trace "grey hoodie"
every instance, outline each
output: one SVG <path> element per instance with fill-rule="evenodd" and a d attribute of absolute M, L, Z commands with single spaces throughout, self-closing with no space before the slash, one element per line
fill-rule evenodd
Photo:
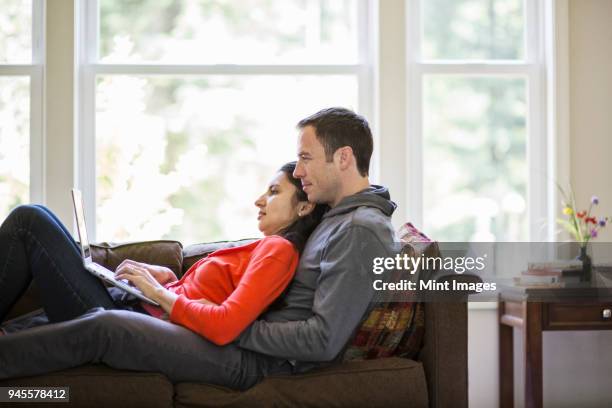
<path fill-rule="evenodd" d="M 346 197 L 335 207 L 327 212 L 307 242 L 292 282 L 288 288 L 285 298 L 286 306 L 280 309 L 267 312 L 252 324 L 240 337 L 239 345 L 246 349 L 289 360 L 295 365 L 296 371 L 303 371 L 317 365 L 312 363 L 330 361 L 337 357 L 362 319 L 374 295 L 372 265 L 373 257 L 393 256 L 394 231 L 389 219 L 396 207 L 385 187 L 372 186 L 356 194 Z"/>

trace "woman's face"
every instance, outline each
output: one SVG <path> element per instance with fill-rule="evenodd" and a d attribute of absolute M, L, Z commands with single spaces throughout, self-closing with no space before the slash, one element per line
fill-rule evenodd
<path fill-rule="evenodd" d="M 258 218 L 258 229 L 266 236 L 276 234 L 293 223 L 298 217 L 298 210 L 299 204 L 295 197 L 297 191 L 295 186 L 289 181 L 285 173 L 280 170 L 270 182 L 266 192 L 255 201 L 255 205 L 259 208 Z"/>

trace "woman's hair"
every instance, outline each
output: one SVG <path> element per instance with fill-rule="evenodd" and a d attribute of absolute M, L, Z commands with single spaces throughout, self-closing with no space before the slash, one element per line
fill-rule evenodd
<path fill-rule="evenodd" d="M 324 214 L 329 208 L 326 204 L 316 204 L 314 209 L 310 214 L 300 217 L 290 225 L 282 230 L 279 235 L 290 241 L 299 253 L 301 254 L 309 237 L 321 220 Z M 308 201 L 307 195 L 304 191 L 300 179 L 294 177 L 293 173 L 296 167 L 296 162 L 294 161 L 283 165 L 279 170 L 283 172 L 287 178 L 296 188 L 296 192 L 294 197 L 296 205 L 301 201 Z"/>

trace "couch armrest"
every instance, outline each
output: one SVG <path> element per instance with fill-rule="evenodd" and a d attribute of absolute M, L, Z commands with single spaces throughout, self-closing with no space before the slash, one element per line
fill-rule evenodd
<path fill-rule="evenodd" d="M 454 302 L 429 302 L 425 304 L 425 336 L 424 345 L 419 357 L 424 366 L 429 396 L 430 407 L 468 407 L 467 326 L 467 303 L 458 300 Z"/>

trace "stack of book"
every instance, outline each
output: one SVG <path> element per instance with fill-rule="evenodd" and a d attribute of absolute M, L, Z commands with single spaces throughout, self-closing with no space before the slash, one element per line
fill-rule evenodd
<path fill-rule="evenodd" d="M 528 269 L 522 272 L 520 276 L 514 278 L 514 285 L 528 287 L 543 287 L 547 288 L 564 287 L 568 284 L 580 282 L 582 273 L 582 262 L 577 260 L 569 260 L 567 261 L 534 262 L 528 263 Z"/>

